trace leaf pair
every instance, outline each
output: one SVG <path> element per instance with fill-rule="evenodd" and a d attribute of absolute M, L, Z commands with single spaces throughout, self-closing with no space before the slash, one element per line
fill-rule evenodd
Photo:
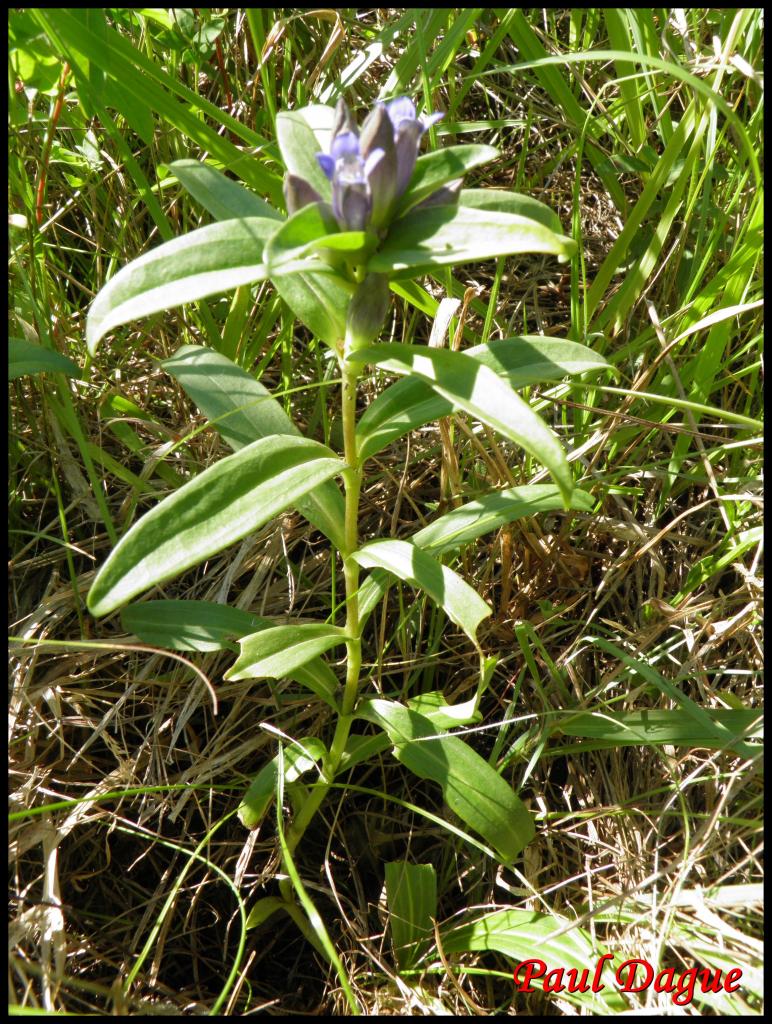
<path fill-rule="evenodd" d="M 357 713 L 358 717 L 374 723 L 384 730 L 386 736 L 350 737 L 349 746 L 354 750 L 361 745 L 367 758 L 391 743 L 395 757 L 419 777 L 439 784 L 448 807 L 467 825 L 489 842 L 504 863 L 512 863 L 535 834 L 535 828 L 529 812 L 512 788 L 485 760 L 458 737 L 442 734 L 444 726 L 461 724 L 462 719 L 444 720 L 442 708 L 438 709 L 443 726 L 436 725 L 431 718 L 397 702 L 374 699 L 363 702 Z M 247 828 L 254 828 L 259 824 L 275 795 L 278 759 L 274 759 L 262 768 L 249 788 L 239 808 L 240 819 Z M 292 783 L 324 757 L 326 750 L 317 738 L 308 738 L 292 746 L 285 757 L 285 782 Z M 348 768 L 362 757 L 350 757 L 343 765 Z"/>
<path fill-rule="evenodd" d="M 565 376 L 611 368 L 605 358 L 583 345 L 566 340 L 539 336 L 526 336 L 495 340 L 464 350 L 461 354 L 486 366 L 515 389 L 542 383 L 562 380 Z M 434 388 L 430 382 L 412 373 L 402 377 L 379 394 L 369 405 L 357 423 L 357 447 L 360 460 L 364 461 L 409 431 L 461 409 L 460 405 Z M 391 368 L 393 372 L 406 373 L 394 362 Z M 431 357 L 431 350 L 421 349 L 421 353 Z M 407 355 L 415 349 L 406 348 Z"/>
<path fill-rule="evenodd" d="M 316 251 L 333 250 L 362 265 L 366 271 L 412 277 L 430 271 L 432 267 L 448 266 L 506 255 L 530 252 L 553 254 L 567 260 L 575 250 L 575 242 L 546 226 L 544 214 L 537 220 L 532 217 L 534 200 L 529 205 L 529 215 L 491 208 L 476 202 L 477 194 L 463 191 L 458 205 L 445 205 L 409 210 L 393 224 L 385 240 L 379 246 L 375 237 L 366 232 L 338 233 L 327 203 L 314 203 L 298 211 L 277 230 L 271 239 L 268 258 L 271 276 L 285 275 L 305 268 L 304 259 L 310 259 Z M 317 267 L 324 270 L 324 264 L 319 260 Z"/>
<path fill-rule="evenodd" d="M 164 581 L 230 545 L 292 504 L 342 549 L 343 499 L 332 478 L 343 466 L 331 450 L 301 439 L 288 415 L 264 387 L 225 357 L 197 346 L 185 346 L 164 363 L 237 454 L 204 472 L 146 515 L 121 542 L 100 573 L 88 601 L 94 614 L 106 614 L 151 586 Z M 464 408 L 492 425 L 505 426 L 510 435 L 536 448 L 537 442 L 525 436 L 521 423 L 533 416 L 537 431 L 551 433 L 490 367 L 467 355 L 433 350 L 417 351 L 406 346 L 378 346 L 369 350 L 384 366 L 405 371 L 417 367 L 422 376 L 398 384 L 415 384 L 454 408 Z M 380 566 L 415 586 L 422 586 L 474 642 L 478 624 L 491 611 L 455 573 L 400 540 L 368 545 L 357 557 L 368 568 Z M 502 394 L 503 422 L 493 417 L 484 392 L 491 379 Z M 506 518 L 505 499 L 492 497 L 496 515 L 488 528 L 492 529 Z M 503 348 L 480 354 L 505 366 L 515 365 Z M 588 349 L 573 345 L 577 369 L 588 367 Z M 252 482 L 238 504 L 240 478 L 252 475 Z M 564 361 L 551 364 L 556 373 L 575 367 Z M 487 506 L 470 508 L 473 526 Z M 292 491 L 283 491 L 283 481 L 292 478 Z M 254 448 L 253 438 L 262 438 L 265 446 Z M 519 372 L 527 376 L 528 368 L 521 363 Z M 503 394 L 513 403 L 511 410 L 504 402 Z M 275 451 L 269 462 L 262 454 Z M 307 456 L 309 473 L 302 469 Z M 249 507 L 249 516 L 238 510 Z M 259 510 L 257 501 L 268 503 Z M 538 499 L 540 490 L 529 496 Z"/>
<path fill-rule="evenodd" d="M 368 347 L 351 354 L 351 359 L 375 364 L 388 371 L 418 378 L 449 403 L 453 411 L 463 411 L 515 442 L 539 459 L 550 471 L 560 489 L 567 507 L 573 487 L 573 478 L 562 446 L 553 433 L 523 399 L 491 369 L 469 355 L 442 349 L 396 344 L 383 344 Z"/>
<path fill-rule="evenodd" d="M 398 540 L 382 540 L 367 544 L 351 556 L 365 568 L 381 569 L 424 591 L 477 646 L 477 630 L 481 621 L 491 614 L 491 608 L 458 574 L 412 544 Z M 239 679 L 289 676 L 330 649 L 351 639 L 342 628 L 323 623 L 302 623 L 278 626 L 240 637 L 240 656 L 226 674 L 225 679 Z"/>

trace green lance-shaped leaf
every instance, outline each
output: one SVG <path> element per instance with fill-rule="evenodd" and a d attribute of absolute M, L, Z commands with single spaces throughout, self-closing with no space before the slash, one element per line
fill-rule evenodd
<path fill-rule="evenodd" d="M 445 695 L 439 691 L 432 691 L 407 699 L 407 707 L 431 721 L 434 726 L 443 731 L 481 721 L 482 715 L 477 709 L 480 693 L 479 687 L 478 692 L 469 700 L 453 705 L 448 704 Z M 346 771 L 355 764 L 368 760 L 387 749 L 390 744 L 388 736 L 382 732 L 372 735 L 353 734 L 349 736 L 342 761 L 338 769 L 338 774 Z"/>
<path fill-rule="evenodd" d="M 224 678 L 230 680 L 253 678 L 283 678 L 333 647 L 344 643 L 348 638 L 344 629 L 322 623 L 305 623 L 271 627 L 240 639 L 241 652 L 236 662 L 225 674 Z"/>
<path fill-rule="evenodd" d="M 538 221 L 525 216 L 458 205 L 432 207 L 411 211 L 393 223 L 384 244 L 368 261 L 368 270 L 385 273 L 396 271 L 464 263 L 505 255 L 532 252 L 547 253 L 570 259 L 576 248 L 576 243 L 570 238 L 556 233 Z"/>
<path fill-rule="evenodd" d="M 213 651 L 234 648 L 234 641 L 264 625 L 269 625 L 268 620 L 236 608 L 209 601 L 197 600 L 152 600 L 126 606 L 121 613 L 121 622 L 125 630 L 132 633 L 145 643 L 177 651 Z"/>
<path fill-rule="evenodd" d="M 322 105 L 311 105 L 296 111 L 287 111 L 279 113 L 276 118 L 276 134 L 283 161 L 288 171 L 306 180 L 325 199 L 331 199 L 331 184 L 317 162 L 315 154 L 319 152 L 329 153 L 329 145 L 335 114 L 334 108 Z"/>
<path fill-rule="evenodd" d="M 401 970 L 409 969 L 421 960 L 433 933 L 433 922 L 437 917 L 437 882 L 435 869 L 432 864 L 417 865 L 404 861 L 386 863 L 385 870 L 386 902 L 389 914 L 389 923 L 395 958 Z"/>
<path fill-rule="evenodd" d="M 556 213 L 545 204 L 530 196 L 502 189 L 486 189 L 462 189 L 459 194 L 459 205 L 465 207 L 498 212 L 525 217 L 538 222 L 557 235 L 562 236 L 563 228 L 560 220 Z"/>
<path fill-rule="evenodd" d="M 558 488 L 553 485 L 545 484 L 509 488 L 489 494 L 450 511 L 414 534 L 408 542 L 434 555 L 460 549 L 486 533 L 526 516 L 564 508 L 563 500 Z M 386 591 L 389 583 L 388 573 L 376 570 L 362 582 L 359 592 L 360 619 L 363 623 Z M 584 491 L 574 488 L 571 497 L 571 509 L 590 511 L 595 503 L 592 497 Z"/>
<path fill-rule="evenodd" d="M 126 606 L 121 613 L 122 626 L 145 643 L 171 650 L 191 651 L 235 650 L 235 640 L 259 630 L 273 628 L 275 622 L 236 608 L 207 601 L 184 600 L 151 600 Z M 295 669 L 288 677 L 306 687 L 337 711 L 335 700 L 338 687 L 337 677 L 327 663 L 318 658 Z"/>
<path fill-rule="evenodd" d="M 273 283 L 276 290 L 292 311 L 314 334 L 331 347 L 336 347 L 342 342 L 345 331 L 345 312 L 353 286 L 329 273 L 298 272 L 278 276 Z M 217 220 L 261 216 L 284 219 L 252 192 L 208 165 L 196 161 L 182 160 L 169 165 L 186 188 Z"/>
<path fill-rule="evenodd" d="M 363 567 L 384 569 L 413 586 L 423 589 L 469 637 L 477 645 L 476 635 L 480 622 L 492 613 L 487 603 L 455 572 L 412 544 L 399 540 L 382 540 L 369 543 L 353 554 L 353 558 Z"/>
<path fill-rule="evenodd" d="M 40 345 L 18 338 L 10 338 L 8 354 L 8 380 L 11 381 L 25 375 L 34 375 L 44 372 L 53 373 L 60 372 L 77 379 L 81 376 L 81 370 L 74 361 L 58 352 L 44 348 Z"/>
<path fill-rule="evenodd" d="M 545 961 L 549 971 L 561 967 L 566 971 L 575 970 L 578 978 L 588 967 L 592 978 L 593 967 L 605 951 L 594 942 L 591 936 L 585 929 L 572 927 L 569 919 L 556 914 L 549 914 L 525 910 L 508 909 L 482 915 L 476 914 L 471 922 L 443 927 L 442 932 L 442 945 L 445 953 L 492 950 L 503 954 L 515 964 L 536 957 Z M 620 1012 L 629 1008 L 628 1003 L 615 986 L 605 980 L 598 994 L 591 992 L 561 993 L 560 998 L 601 1013 Z M 619 965 L 619 958 L 615 957 L 606 967 L 608 979 Z"/>
<path fill-rule="evenodd" d="M 594 637 L 592 642 L 609 654 L 619 659 L 627 671 L 637 675 L 656 688 L 672 701 L 680 706 L 685 715 L 690 716 L 703 735 L 712 735 L 715 746 L 719 749 L 724 747 L 737 750 L 744 757 L 753 757 L 756 752 L 749 744 L 740 742 L 720 718 L 712 717 L 704 707 L 693 700 L 671 681 L 664 677 L 645 661 L 632 657 L 613 643 L 600 637 Z"/>
<path fill-rule="evenodd" d="M 448 704 L 445 694 L 440 691 L 431 691 L 406 699 L 408 707 L 430 720 L 438 729 L 448 730 L 472 723 L 478 723 L 483 716 L 477 709 L 480 693 L 479 689 L 474 696 L 465 701 L 453 705 Z"/>
<path fill-rule="evenodd" d="M 592 740 L 591 749 L 636 745 L 654 745 L 669 744 L 694 748 L 723 749 L 727 744 L 725 732 L 734 737 L 734 749 L 744 757 L 753 757 L 753 748 L 745 740 L 763 740 L 763 713 L 758 710 L 745 710 L 704 708 L 708 723 L 704 725 L 682 708 L 619 712 L 604 710 L 589 711 L 558 717 L 550 729 L 551 735 L 560 734 Z"/>
<path fill-rule="evenodd" d="M 500 152 L 491 145 L 455 145 L 418 157 L 408 189 L 400 199 L 395 215 L 400 216 L 448 182 L 461 178 L 469 169 L 494 160 Z"/>
<path fill-rule="evenodd" d="M 203 346 L 185 344 L 160 365 L 174 377 L 210 423 L 233 450 L 237 451 L 260 438 L 278 434 L 299 436 L 300 432 L 280 404 L 262 384 L 227 357 Z"/>
<path fill-rule="evenodd" d="M 288 218 L 272 236 L 266 247 L 265 256 L 271 275 L 278 274 L 288 265 L 292 266 L 308 251 L 311 244 L 320 238 L 324 238 L 338 230 L 338 225 L 329 203 L 318 202 L 307 205 Z"/>
<path fill-rule="evenodd" d="M 251 533 L 343 468 L 341 460 L 327 447 L 315 441 L 287 436 L 261 439 L 220 461 L 180 488 L 143 516 L 119 542 L 98 574 L 88 596 L 88 609 L 97 617 L 113 611 L 152 586 L 165 582 Z"/>
<path fill-rule="evenodd" d="M 456 736 L 442 736 L 430 720 L 396 702 L 374 699 L 362 703 L 357 715 L 382 726 L 393 743 L 395 757 L 419 777 L 436 781 L 442 788 L 444 798 L 451 810 L 488 841 L 507 863 L 513 861 L 535 834 L 534 824 L 526 807 L 508 784 L 483 758 Z"/>
<path fill-rule="evenodd" d="M 492 370 L 465 353 L 396 344 L 373 345 L 352 354 L 351 359 L 375 364 L 399 375 L 413 374 L 425 382 L 438 394 L 450 401 L 455 411 L 464 411 L 521 446 L 546 466 L 558 485 L 568 508 L 573 484 L 572 474 L 561 444 L 550 429 L 520 396 Z"/>
<path fill-rule="evenodd" d="M 305 255 L 315 251 L 324 249 L 344 255 L 350 260 L 374 249 L 378 240 L 376 235 L 367 231 L 338 231 L 322 236 L 311 241 L 302 254 Z"/>
<path fill-rule="evenodd" d="M 266 278 L 267 270 L 263 262 L 263 252 L 266 241 L 277 228 L 276 220 L 263 217 L 252 217 L 218 222 L 196 230 L 153 249 L 121 269 L 100 291 L 91 307 L 87 322 L 87 342 L 92 356 L 100 340 L 108 331 L 129 321 Z"/>
<path fill-rule="evenodd" d="M 307 326 L 313 333 L 331 348 L 337 348 L 342 345 L 345 334 L 346 313 L 354 286 L 338 276 L 328 273 L 299 272 L 290 274 L 282 274 L 273 279 L 274 288 L 301 322 Z"/>
<path fill-rule="evenodd" d="M 483 535 L 520 518 L 564 508 L 559 488 L 549 484 L 538 484 L 507 488 L 471 501 L 442 515 L 412 536 L 411 542 L 423 549 L 437 555 L 463 547 Z M 595 499 L 585 491 L 575 488 L 571 496 L 571 508 L 589 513 L 595 505 Z"/>
<path fill-rule="evenodd" d="M 340 231 L 330 205 L 324 202 L 308 204 L 288 218 L 271 237 L 265 251 L 265 258 L 271 275 L 277 277 L 306 270 L 310 263 L 302 257 L 310 257 L 317 253 L 322 257 L 315 265 L 333 275 L 340 277 L 336 272 L 342 268 L 345 259 L 363 263 L 366 256 L 377 244 L 377 238 L 373 233 L 362 231 Z"/>
<path fill-rule="evenodd" d="M 593 371 L 606 370 L 616 374 L 616 370 L 602 355 L 582 344 L 564 339 L 535 336 L 524 336 L 496 340 L 464 350 L 464 354 L 471 356 L 504 378 L 516 389 L 539 383 L 562 380 L 565 376 L 574 376 Z"/>
<path fill-rule="evenodd" d="M 257 217 L 283 221 L 282 215 L 256 194 L 210 165 L 196 160 L 184 159 L 172 163 L 168 166 L 188 193 L 219 221 L 231 219 Z"/>
<path fill-rule="evenodd" d="M 328 248 L 321 259 L 311 251 L 321 239 L 336 242 L 350 240 L 354 234 L 357 238 L 356 248 L 360 248 L 364 237 L 362 232 L 335 235 L 337 224 L 328 203 L 314 203 L 302 208 L 286 221 L 270 240 L 266 248 L 266 257 L 276 290 L 299 319 L 330 347 L 338 349 L 342 346 L 346 327 L 346 312 L 355 286 L 335 270 L 333 264 L 344 259 L 345 253 L 333 253 Z M 312 258 L 302 258 L 312 252 Z"/>
<path fill-rule="evenodd" d="M 614 370 L 605 358 L 583 345 L 572 341 L 532 336 L 496 340 L 464 350 L 463 354 L 487 366 L 516 389 L 544 382 L 561 380 L 566 376 L 604 369 Z M 367 408 L 357 424 L 357 441 L 360 460 L 367 459 L 409 431 L 454 411 L 453 403 L 435 391 L 421 379 L 412 376 L 400 379 L 384 390 Z"/>
<path fill-rule="evenodd" d="M 189 345 L 181 347 L 171 358 L 162 362 L 163 367 L 175 377 L 200 410 L 235 452 L 259 438 L 280 434 L 299 436 L 300 432 L 280 404 L 263 385 L 225 356 L 205 347 Z M 343 527 L 345 512 L 344 500 L 336 481 L 330 480 L 322 484 L 312 493 L 296 501 L 296 508 L 340 549 L 345 546 Z"/>
<path fill-rule="evenodd" d="M 237 810 L 239 819 L 246 828 L 253 829 L 259 825 L 275 797 L 279 760 L 278 755 L 262 768 L 249 787 Z M 309 737 L 285 747 L 283 756 L 284 776 L 285 783 L 290 784 L 298 780 L 302 774 L 312 769 L 325 755 L 327 750 L 319 738 Z"/>

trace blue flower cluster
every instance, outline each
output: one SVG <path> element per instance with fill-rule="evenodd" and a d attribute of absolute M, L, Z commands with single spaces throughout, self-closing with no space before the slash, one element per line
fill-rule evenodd
<path fill-rule="evenodd" d="M 441 112 L 417 116 L 414 103 L 408 97 L 400 97 L 385 104 L 377 103 L 358 131 L 344 100 L 340 98 L 336 108 L 329 154 L 319 152 L 315 157 L 332 186 L 332 210 L 341 230 L 381 229 L 389 223 L 398 201 L 407 189 L 415 167 L 422 137 L 428 128 L 444 116 Z M 321 196 L 305 179 L 289 173 L 285 180 L 285 197 L 289 215 L 310 203 L 321 201 Z M 447 188 L 442 191 L 445 201 L 451 198 L 453 189 Z"/>

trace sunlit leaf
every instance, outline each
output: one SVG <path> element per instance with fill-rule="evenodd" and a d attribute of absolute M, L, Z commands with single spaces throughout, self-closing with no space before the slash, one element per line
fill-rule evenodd
<path fill-rule="evenodd" d="M 744 756 L 752 755 L 752 750 L 745 741 L 750 739 L 761 740 L 763 736 L 763 712 L 756 710 L 743 710 L 703 708 L 709 724 L 702 724 L 682 708 L 618 712 L 603 709 L 596 712 L 589 711 L 563 716 L 557 719 L 550 731 L 552 735 L 560 734 L 594 740 L 593 746 L 614 747 L 632 745 L 657 745 L 666 744 L 696 748 L 722 749 L 727 745 L 726 732 L 734 738 L 734 744 L 728 744 Z"/>
<path fill-rule="evenodd" d="M 549 206 L 530 196 L 503 189 L 487 188 L 462 189 L 459 194 L 459 205 L 470 208 L 494 211 L 521 216 L 538 222 L 557 235 L 562 235 L 564 229 L 558 216 Z"/>
<path fill-rule="evenodd" d="M 433 934 L 433 923 L 437 916 L 437 881 L 435 869 L 431 864 L 412 864 L 405 861 L 385 863 L 386 904 L 389 914 L 389 924 L 395 958 L 401 970 L 409 969 L 419 962 L 425 951 Z"/>
<path fill-rule="evenodd" d="M 272 628 L 275 622 L 236 608 L 208 601 L 184 600 L 151 600 L 126 606 L 121 612 L 121 621 L 124 628 L 145 643 L 170 650 L 193 651 L 238 650 L 235 641 L 258 630 Z M 336 710 L 335 698 L 338 687 L 337 679 L 328 665 L 319 657 L 288 673 L 288 677 L 304 686 Z"/>
<path fill-rule="evenodd" d="M 476 644 L 476 632 L 481 621 L 491 614 L 491 609 L 475 590 L 452 570 L 415 546 L 400 540 L 381 540 L 368 543 L 351 556 L 363 567 L 384 569 L 408 583 L 425 591 L 467 635 Z"/>
<path fill-rule="evenodd" d="M 338 230 L 338 225 L 330 205 L 323 201 L 306 205 L 291 216 L 274 232 L 265 249 L 265 259 L 272 275 L 296 261 L 307 252 L 311 243 Z"/>
<path fill-rule="evenodd" d="M 448 512 L 413 535 L 409 542 L 433 554 L 438 554 L 459 549 L 484 534 L 525 516 L 564 508 L 563 500 L 558 488 L 553 485 L 526 485 L 491 493 Z M 359 595 L 360 618 L 364 619 L 370 614 L 387 590 L 390 581 L 388 572 L 376 569 L 360 586 Z M 571 499 L 571 508 L 588 511 L 595 503 L 586 492 L 574 488 Z"/>
<path fill-rule="evenodd" d="M 328 200 L 331 196 L 331 186 L 329 181 L 316 160 L 316 152 L 329 152 L 329 144 L 334 118 L 334 108 L 322 105 L 311 105 L 296 111 L 281 111 L 276 118 L 276 133 L 283 161 L 288 171 L 297 175 L 311 184 L 322 197 Z"/>
<path fill-rule="evenodd" d="M 380 725 L 389 735 L 397 758 L 419 777 L 437 782 L 450 809 L 491 844 L 506 862 L 512 862 L 535 835 L 534 824 L 527 809 L 511 787 L 483 758 L 457 737 L 440 735 L 436 726 L 427 718 L 395 702 L 375 699 L 363 702 L 358 715 Z"/>
<path fill-rule="evenodd" d="M 337 275 L 308 272 L 299 272 L 291 274 L 282 274 L 273 279 L 274 288 L 301 322 L 332 349 L 342 344 L 345 334 L 346 312 L 354 286 Z"/>
<path fill-rule="evenodd" d="M 265 242 L 277 228 L 277 222 L 272 218 L 253 217 L 218 222 L 199 229 L 165 243 L 123 267 L 99 292 L 89 311 L 86 333 L 89 350 L 93 355 L 100 340 L 107 332 L 134 319 L 264 279 L 268 271 L 262 260 Z"/>
<path fill-rule="evenodd" d="M 486 533 L 526 516 L 534 516 L 543 512 L 562 510 L 564 506 L 560 492 L 556 486 L 548 484 L 538 484 L 508 488 L 485 495 L 449 511 L 420 530 L 410 538 L 411 542 L 424 550 L 437 554 L 459 549 Z M 587 492 L 574 488 L 571 497 L 571 509 L 589 512 L 597 502 Z"/>
<path fill-rule="evenodd" d="M 587 347 L 574 342 L 537 336 L 529 336 L 496 340 L 464 350 L 463 354 L 475 359 L 506 380 L 515 389 L 539 383 L 560 380 L 569 375 L 612 368 L 604 358 Z M 368 406 L 357 424 L 357 439 L 360 459 L 368 458 L 409 431 L 455 411 L 453 403 L 419 378 L 410 376 L 400 379 L 389 386 Z"/>
<path fill-rule="evenodd" d="M 482 915 L 476 914 L 471 922 L 445 926 L 442 930 L 442 945 L 446 953 L 455 953 L 491 950 L 501 953 L 512 962 L 513 968 L 523 961 L 539 958 L 546 963 L 548 972 L 562 967 L 566 972 L 576 970 L 578 979 L 586 969 L 589 973 L 589 984 L 593 979 L 595 965 L 605 950 L 596 944 L 585 929 L 572 926 L 570 919 L 558 915 L 526 910 L 508 909 Z M 565 988 L 559 997 L 579 1006 L 594 1009 L 596 1013 L 620 1012 L 629 1009 L 628 1004 L 615 985 L 608 981 L 621 960 L 615 957 L 605 965 L 606 976 L 597 995 L 591 991 L 571 993 Z"/>
<path fill-rule="evenodd" d="M 225 674 L 225 678 L 235 680 L 251 678 L 282 678 L 333 647 L 345 643 L 347 636 L 342 628 L 322 623 L 305 623 L 277 626 L 240 638 L 241 652 L 236 662 Z"/>
<path fill-rule="evenodd" d="M 458 264 L 505 255 L 532 252 L 551 254 L 568 258 L 573 255 L 577 245 L 572 239 L 556 233 L 537 220 L 519 215 L 458 205 L 432 207 L 411 211 L 393 223 L 384 244 L 369 260 L 368 267 L 370 271 L 380 272 Z"/>
<path fill-rule="evenodd" d="M 183 159 L 169 163 L 169 168 L 188 192 L 210 213 L 218 220 L 255 217 L 269 218 L 279 221 L 283 220 L 282 215 L 253 192 L 210 165 L 197 160 Z"/>
<path fill-rule="evenodd" d="M 342 463 L 332 451 L 315 441 L 289 436 L 276 436 L 259 440 L 211 466 L 144 515 L 119 542 L 97 575 L 88 596 L 88 608 L 97 617 L 111 612 L 154 585 L 165 582 L 253 532 L 321 483 L 342 470 Z"/>
<path fill-rule="evenodd" d="M 560 489 L 567 507 L 573 487 L 573 477 L 562 446 L 551 430 L 519 395 L 491 369 L 470 356 L 460 352 L 401 344 L 382 344 L 355 351 L 349 358 L 378 365 L 384 369 L 401 375 L 412 374 L 430 386 L 434 392 L 451 402 L 453 409 L 463 411 L 517 443 L 546 466 Z"/>
<path fill-rule="evenodd" d="M 477 710 L 478 700 L 478 694 L 465 701 L 451 705 L 447 701 L 445 694 L 440 691 L 430 691 L 407 699 L 407 705 L 409 709 L 417 712 L 431 721 L 433 725 L 442 730 L 448 730 L 480 721 L 482 717 L 481 713 Z"/>
<path fill-rule="evenodd" d="M 300 432 L 280 404 L 263 385 L 225 356 L 202 346 L 183 346 L 169 359 L 162 362 L 163 367 L 175 377 L 200 410 L 235 452 L 259 438 L 280 434 L 299 436 Z M 296 508 L 340 549 L 344 546 L 343 524 L 345 509 L 343 497 L 336 482 L 330 479 L 314 491 L 296 502 Z"/>

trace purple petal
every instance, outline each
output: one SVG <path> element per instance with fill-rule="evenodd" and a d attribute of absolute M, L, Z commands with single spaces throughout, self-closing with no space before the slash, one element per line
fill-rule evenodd
<path fill-rule="evenodd" d="M 424 131 L 425 131 L 444 117 L 444 112 L 435 112 L 429 115 L 422 114 L 420 118 Z"/>
<path fill-rule="evenodd" d="M 343 185 L 352 184 L 365 184 L 365 161 L 358 155 L 346 155 L 336 162 L 333 180 L 333 184 L 339 183 Z"/>
<path fill-rule="evenodd" d="M 346 156 L 359 156 L 359 140 L 356 134 L 349 131 L 345 131 L 336 136 L 331 145 L 331 156 L 336 162 Z"/>
<path fill-rule="evenodd" d="M 397 176 L 397 153 L 393 142 L 389 149 L 382 152 L 377 160 L 368 161 L 367 178 L 370 189 L 372 204 L 371 224 L 374 228 L 379 228 L 388 222 L 396 192 Z"/>
<path fill-rule="evenodd" d="M 387 111 L 396 131 L 403 120 L 416 121 L 416 109 L 413 101 L 406 97 L 398 97 L 386 104 Z"/>
<path fill-rule="evenodd" d="M 328 179 L 332 181 L 335 167 L 335 160 L 329 155 L 322 153 L 317 153 L 316 158 L 321 168 Z"/>
<path fill-rule="evenodd" d="M 365 161 L 364 166 L 364 172 L 365 178 L 369 180 L 371 174 L 377 165 L 385 156 L 385 152 L 383 148 L 378 148 L 372 150 Z"/>
<path fill-rule="evenodd" d="M 401 196 L 407 187 L 414 170 L 418 154 L 418 150 L 423 129 L 418 121 L 403 121 L 398 129 L 396 143 L 397 168 L 396 197 Z"/>
<path fill-rule="evenodd" d="M 357 185 L 352 185 L 343 189 L 340 199 L 340 206 L 343 222 L 342 229 L 352 231 L 363 230 L 366 226 L 370 215 L 371 201 L 364 187 Z"/>

